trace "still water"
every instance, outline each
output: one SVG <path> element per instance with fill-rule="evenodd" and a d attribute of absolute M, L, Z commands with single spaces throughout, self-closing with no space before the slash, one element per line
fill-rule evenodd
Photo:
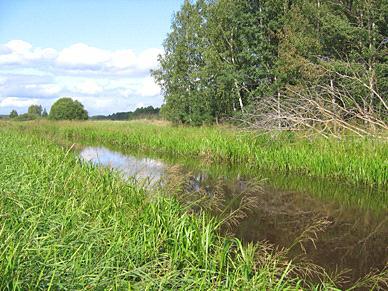
<path fill-rule="evenodd" d="M 387 205 L 384 205 L 386 194 L 367 187 L 347 185 L 339 181 L 333 181 L 295 175 L 287 175 L 221 165 L 211 166 L 201 165 L 196 161 L 183 161 L 132 156 L 113 151 L 103 147 L 84 147 L 79 154 L 82 160 L 119 171 L 124 177 L 144 182 L 147 187 L 156 187 L 166 182 L 172 168 L 180 165 L 179 170 L 183 176 L 188 177 L 188 191 L 222 197 L 221 202 L 232 210 L 241 205 L 242 197 L 246 197 L 250 207 L 225 230 L 246 242 L 266 241 L 279 247 L 290 248 L 289 254 L 295 261 L 306 260 L 322 267 L 329 273 L 344 272 L 348 281 L 352 282 L 372 271 L 384 269 L 388 264 L 388 224 Z"/>

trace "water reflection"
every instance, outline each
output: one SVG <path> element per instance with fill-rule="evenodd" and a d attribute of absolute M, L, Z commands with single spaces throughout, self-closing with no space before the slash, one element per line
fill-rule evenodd
<path fill-rule="evenodd" d="M 228 207 L 233 211 L 241 206 L 243 198 L 240 194 L 248 194 L 249 198 L 244 201 L 253 206 L 248 211 L 239 217 L 238 223 L 227 230 L 246 242 L 266 241 L 282 247 L 290 247 L 308 229 L 313 227 L 313 231 L 310 235 L 314 238 L 314 243 L 307 239 L 296 245 L 291 249 L 290 254 L 296 260 L 302 256 L 323 267 L 329 272 L 351 270 L 348 274 L 350 281 L 355 281 L 362 276 L 375 269 L 383 269 L 388 263 L 388 219 L 386 211 L 386 204 L 381 206 L 382 212 L 378 213 L 373 211 L 369 208 L 356 207 L 341 200 L 341 196 L 372 197 L 373 193 L 371 189 L 351 187 L 344 184 L 325 181 L 321 183 L 319 179 L 303 179 L 299 177 L 292 178 L 280 175 L 270 177 L 259 190 L 246 175 L 242 175 L 244 169 L 237 170 L 232 168 L 224 167 L 215 172 L 210 170 L 205 171 L 194 167 L 185 168 L 181 169 L 183 175 L 192 172 L 187 186 L 190 191 L 204 193 L 216 198 L 222 205 L 217 205 L 216 209 L 222 209 Z M 147 179 L 153 186 L 168 176 L 170 165 L 160 160 L 148 158 L 139 158 L 112 151 L 102 147 L 87 147 L 82 150 L 80 155 L 83 160 L 118 170 L 127 178 Z M 322 221 L 323 225 L 314 225 Z M 339 199 L 332 199 L 338 195 Z"/>
<path fill-rule="evenodd" d="M 124 178 L 133 178 L 139 181 L 145 181 L 147 185 L 154 186 L 160 182 L 166 171 L 166 165 L 160 161 L 148 158 L 137 158 L 130 156 L 124 155 L 120 153 L 111 151 L 103 147 L 86 147 L 79 153 L 82 160 L 98 165 L 104 166 L 118 171 L 122 174 Z"/>

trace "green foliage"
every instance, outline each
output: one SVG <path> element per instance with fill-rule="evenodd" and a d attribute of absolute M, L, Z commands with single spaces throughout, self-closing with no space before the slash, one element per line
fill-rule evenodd
<path fill-rule="evenodd" d="M 43 118 L 47 118 L 48 116 L 48 114 L 45 107 L 42 114 L 42 115 Z"/>
<path fill-rule="evenodd" d="M 261 62 L 270 60 L 270 45 L 263 46 L 260 41 L 265 39 L 266 30 L 255 29 L 262 21 L 258 5 L 253 2 L 236 0 L 227 0 L 214 2 L 198 1 L 192 4 L 187 0 L 174 18 L 171 32 L 164 44 L 166 54 L 160 58 L 160 68 L 152 73 L 161 86 L 165 95 L 165 103 L 162 113 L 169 120 L 197 125 L 217 121 L 225 117 L 231 116 L 237 110 L 242 110 L 252 99 L 258 89 L 257 79 L 268 71 L 265 66 L 258 66 Z"/>
<path fill-rule="evenodd" d="M 49 118 L 55 120 L 84 120 L 88 119 L 88 114 L 81 103 L 80 102 L 76 100 L 71 100 L 73 99 L 65 97 L 57 100 L 52 106 L 50 111 Z"/>
<path fill-rule="evenodd" d="M 42 112 L 43 110 L 41 105 L 32 105 L 30 106 L 29 106 L 28 110 L 28 114 L 40 116 L 42 115 Z"/>
<path fill-rule="evenodd" d="M 103 115 L 92 116 L 91 119 L 96 120 L 126 120 L 131 119 L 129 120 L 136 119 L 151 119 L 158 118 L 159 114 L 160 108 L 154 108 L 153 106 L 149 106 L 147 107 L 142 107 L 138 108 L 134 111 L 124 112 L 118 112 L 107 116 Z"/>
<path fill-rule="evenodd" d="M 260 100 L 271 96 L 275 97 L 284 93 L 296 98 L 308 90 L 319 91 L 321 87 L 331 83 L 342 92 L 348 93 L 359 103 L 355 106 L 368 107 L 382 115 L 387 112 L 381 111 L 381 100 L 377 95 L 383 96 L 387 91 L 387 43 L 382 42 L 387 34 L 387 24 L 388 6 L 384 0 L 362 1 L 331 1 L 309 0 L 287 1 L 280 0 L 254 1 L 246 0 L 190 1 L 186 0 L 173 19 L 171 30 L 164 43 L 165 54 L 159 57 L 159 68 L 153 72 L 153 76 L 162 88 L 165 100 L 161 113 L 167 119 L 177 123 L 188 123 L 196 125 L 217 121 L 248 110 L 251 104 L 260 104 Z"/>
<path fill-rule="evenodd" d="M 158 108 L 154 108 L 153 106 L 150 106 L 146 107 L 141 107 L 136 109 L 135 111 L 131 112 L 128 113 L 128 118 L 129 120 L 138 119 L 151 119 L 157 117 L 158 117 L 160 109 Z"/>
<path fill-rule="evenodd" d="M 331 84 L 340 91 L 348 93 L 358 102 L 358 106 L 362 107 L 371 106 L 369 110 L 378 109 L 380 102 L 375 93 L 384 96 L 384 85 L 381 86 L 377 84 L 385 84 L 387 77 L 379 72 L 386 62 L 382 57 L 387 46 L 380 45 L 385 36 L 386 24 L 382 19 L 388 14 L 387 5 L 383 5 L 383 1 L 352 1 L 348 3 L 338 2 L 303 0 L 291 6 L 287 12 L 284 24 L 279 33 L 280 38 L 279 47 L 279 57 L 275 68 L 281 81 L 280 87 L 284 90 L 289 88 L 299 93 L 306 89 L 319 91 L 319 87 Z"/>
<path fill-rule="evenodd" d="M 128 118 L 129 112 L 117 112 L 106 116 L 104 115 L 98 115 L 90 117 L 91 120 L 128 120 Z"/>
<path fill-rule="evenodd" d="M 20 121 L 26 121 L 35 120 L 39 118 L 40 117 L 36 114 L 26 113 L 22 114 L 21 114 L 14 118 L 15 120 Z"/>
<path fill-rule="evenodd" d="M 16 110 L 12 110 L 9 115 L 9 118 L 13 119 L 11 118 L 15 118 L 19 115 L 18 114 Z"/>
<path fill-rule="evenodd" d="M 169 155 L 199 159 L 209 162 L 223 162 L 237 165 L 242 164 L 264 169 L 277 171 L 285 173 L 290 172 L 313 176 L 343 179 L 351 183 L 363 183 L 380 187 L 386 187 L 388 179 L 388 173 L 386 159 L 388 152 L 387 141 L 374 138 L 361 138 L 350 135 L 344 136 L 341 140 L 316 137 L 309 139 L 297 133 L 287 132 L 273 136 L 266 134 L 258 135 L 254 132 L 248 132 L 218 127 L 205 127 L 195 128 L 182 126 L 156 125 L 136 121 L 123 123 L 102 122 L 72 123 L 42 123 L 20 124 L 20 130 L 61 139 L 69 139 L 73 142 L 88 142 L 119 146 L 124 150 L 140 150 Z"/>
<path fill-rule="evenodd" d="M 216 289 L 239 290 L 300 290 L 302 280 L 294 279 L 291 274 L 296 271 L 295 267 L 281 256 L 258 245 L 244 245 L 237 239 L 222 238 L 218 233 L 219 223 L 203 213 L 196 215 L 188 213 L 175 199 L 155 193 L 149 197 L 143 190 L 120 179 L 118 175 L 106 169 L 99 169 L 87 164 L 82 164 L 73 153 L 40 138 L 0 127 L 0 169 L 0 216 L 2 221 L 0 235 L 0 289 L 5 290 L 111 289 L 118 290 L 128 289 L 143 290 L 170 289 L 174 290 L 183 289 L 205 290 Z"/>

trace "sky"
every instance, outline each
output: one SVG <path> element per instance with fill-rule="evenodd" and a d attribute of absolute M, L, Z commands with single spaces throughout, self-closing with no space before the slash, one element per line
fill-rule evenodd
<path fill-rule="evenodd" d="M 109 114 L 116 112 L 133 110 L 138 107 L 153 105 L 160 106 L 163 101 L 160 90 L 150 74 L 150 70 L 157 67 L 157 56 L 163 53 L 162 43 L 170 29 L 172 17 L 182 4 L 182 0 L 0 0 L 0 114 L 8 114 L 13 108 L 19 113 L 25 113 L 29 105 L 39 104 L 49 110 L 53 102 L 62 96 L 69 96 L 82 102 L 90 115 Z"/>

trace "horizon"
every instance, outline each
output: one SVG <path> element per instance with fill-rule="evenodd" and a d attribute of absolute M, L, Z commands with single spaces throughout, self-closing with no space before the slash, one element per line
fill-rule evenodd
<path fill-rule="evenodd" d="M 159 87 L 154 81 L 149 71 L 157 67 L 157 56 L 163 52 L 162 43 L 170 29 L 170 22 L 174 14 L 181 6 L 184 0 L 148 1 L 115 1 L 113 6 L 110 1 L 53 1 L 45 0 L 37 2 L 30 0 L 12 1 L 0 0 L 0 115 L 8 115 L 13 109 L 20 113 L 27 112 L 28 106 L 35 104 L 41 105 L 49 111 L 53 102 L 62 97 L 70 97 L 81 102 L 90 115 L 107 115 L 117 112 L 125 112 L 148 106 L 161 107 L 163 100 Z"/>

